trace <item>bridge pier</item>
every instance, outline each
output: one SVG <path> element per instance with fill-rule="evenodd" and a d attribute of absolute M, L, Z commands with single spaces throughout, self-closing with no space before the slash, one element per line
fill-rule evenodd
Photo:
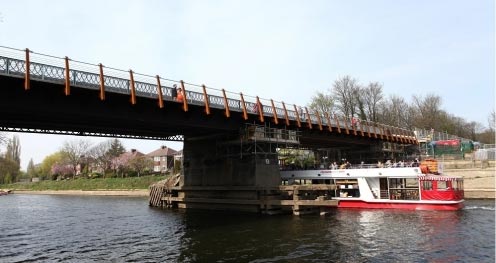
<path fill-rule="evenodd" d="M 262 201 L 269 196 L 278 195 L 278 188 L 281 182 L 277 155 L 272 144 L 261 142 L 257 143 L 251 142 L 246 137 L 241 139 L 239 135 L 221 134 L 221 135 L 202 137 L 184 136 L 183 165 L 184 171 L 178 192 L 178 198 L 177 207 L 182 208 L 190 208 L 216 210 L 231 210 L 249 212 L 261 212 L 270 210 L 270 206 L 264 206 Z"/>

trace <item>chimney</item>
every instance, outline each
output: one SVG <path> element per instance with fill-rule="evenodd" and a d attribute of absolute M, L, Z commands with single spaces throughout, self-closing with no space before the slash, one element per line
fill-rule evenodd
<path fill-rule="evenodd" d="M 161 149 L 166 149 L 167 148 L 164 144 L 163 146 L 162 144 Z"/>
<path fill-rule="evenodd" d="M 131 152 L 134 153 L 136 152 L 136 149 L 131 149 Z"/>

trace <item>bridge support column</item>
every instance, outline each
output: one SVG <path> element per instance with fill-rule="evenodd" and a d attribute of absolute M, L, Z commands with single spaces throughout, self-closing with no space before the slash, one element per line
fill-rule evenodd
<path fill-rule="evenodd" d="M 269 144 L 241 142 L 240 137 L 224 135 L 220 136 L 199 137 L 185 136 L 184 140 L 183 161 L 183 173 L 177 204 L 179 208 L 190 208 L 220 210 L 231 210 L 251 212 L 264 212 L 268 207 L 264 203 L 268 195 L 273 195 L 278 193 L 280 182 L 281 182 L 277 155 Z"/>

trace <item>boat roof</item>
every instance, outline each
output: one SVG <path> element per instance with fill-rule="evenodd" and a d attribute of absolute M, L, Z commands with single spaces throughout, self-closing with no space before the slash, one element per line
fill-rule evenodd
<path fill-rule="evenodd" d="M 403 167 L 399 168 L 375 168 L 353 169 L 339 169 L 333 170 L 327 169 L 305 170 L 284 170 L 280 172 L 282 179 L 328 179 L 357 178 L 376 178 L 380 177 L 397 178 L 417 178 L 421 180 L 432 180 L 451 181 L 461 178 L 459 177 L 429 174 L 423 174 L 419 167 Z"/>

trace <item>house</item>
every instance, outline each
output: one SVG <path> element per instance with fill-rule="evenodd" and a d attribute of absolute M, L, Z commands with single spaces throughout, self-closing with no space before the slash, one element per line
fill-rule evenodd
<path fill-rule="evenodd" d="M 177 151 L 173 149 L 166 146 L 161 146 L 160 148 L 147 154 L 147 156 L 152 158 L 153 160 L 153 171 L 159 173 L 164 173 L 168 171 L 173 169 L 174 165 L 175 156 L 177 152 Z"/>

